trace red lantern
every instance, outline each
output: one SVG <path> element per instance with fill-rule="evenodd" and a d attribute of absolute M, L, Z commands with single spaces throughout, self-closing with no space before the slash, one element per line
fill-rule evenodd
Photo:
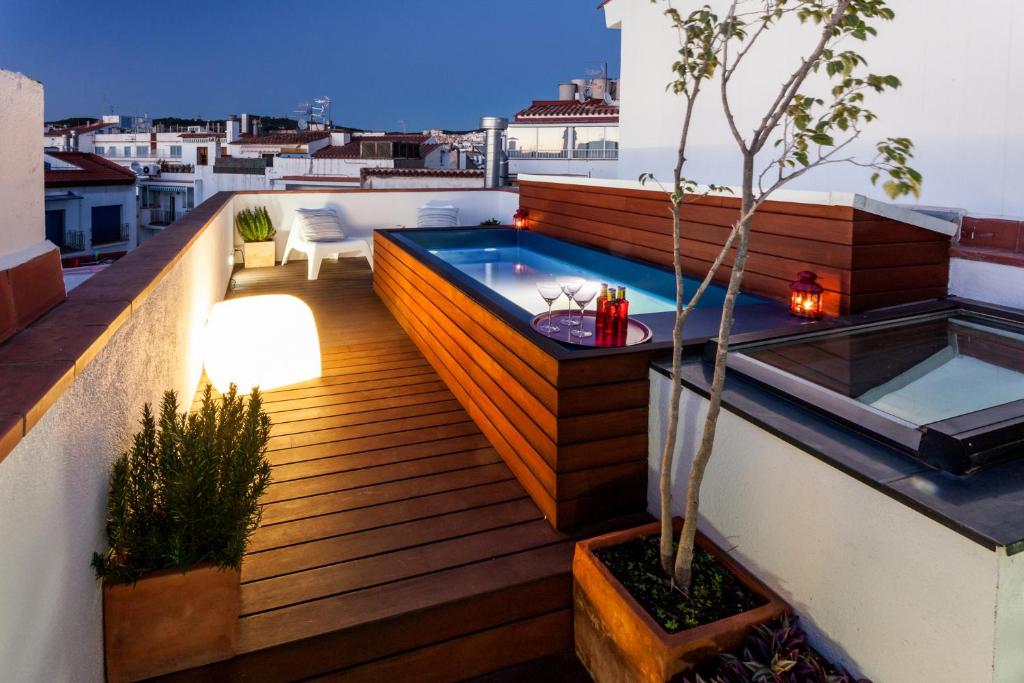
<path fill-rule="evenodd" d="M 801 317 L 810 318 L 819 318 L 822 313 L 822 297 L 823 289 L 816 281 L 817 275 L 810 271 L 801 271 L 798 275 L 798 280 L 790 285 L 791 292 L 790 309 L 791 314 Z"/>
<path fill-rule="evenodd" d="M 518 230 L 527 229 L 528 223 L 528 210 L 519 206 L 513 216 L 513 226 Z"/>

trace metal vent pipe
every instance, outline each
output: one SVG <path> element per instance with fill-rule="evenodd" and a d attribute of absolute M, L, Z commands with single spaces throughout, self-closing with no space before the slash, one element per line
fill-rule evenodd
<path fill-rule="evenodd" d="M 501 117 L 481 117 L 480 126 L 486 132 L 485 149 L 485 187 L 490 188 L 502 187 L 505 183 L 507 175 L 507 159 L 503 147 L 503 132 L 508 128 L 508 119 Z"/>

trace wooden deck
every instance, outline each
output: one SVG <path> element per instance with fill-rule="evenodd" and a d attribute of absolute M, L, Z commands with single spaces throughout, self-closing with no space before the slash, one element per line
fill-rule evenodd
<path fill-rule="evenodd" d="M 274 422 L 269 455 L 274 470 L 261 523 L 243 563 L 239 655 L 230 661 L 166 677 L 172 680 L 228 680 L 455 681 L 480 676 L 543 657 L 558 656 L 571 648 L 571 540 L 636 520 L 623 520 L 569 534 L 554 531 L 470 418 L 372 290 L 372 274 L 363 258 L 325 262 L 318 281 L 306 282 L 304 264 L 236 272 L 233 297 L 284 292 L 303 299 L 313 310 L 320 334 L 323 377 L 266 394 L 266 407 Z"/>

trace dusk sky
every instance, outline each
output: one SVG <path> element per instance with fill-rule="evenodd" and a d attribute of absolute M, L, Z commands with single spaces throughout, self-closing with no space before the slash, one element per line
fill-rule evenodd
<path fill-rule="evenodd" d="M 0 0 L 0 68 L 18 71 L 45 84 L 46 119 L 115 113 L 219 119 L 241 111 L 288 116 L 300 102 L 325 94 L 332 97 L 334 122 L 369 129 L 400 129 L 402 119 L 409 130 L 476 128 L 480 115 L 511 115 L 534 99 L 555 99 L 559 82 L 583 76 L 607 60 L 612 76 L 618 75 L 619 32 L 606 29 L 596 0 L 341 0 L 333 2 L 249 2 L 100 3 Z"/>

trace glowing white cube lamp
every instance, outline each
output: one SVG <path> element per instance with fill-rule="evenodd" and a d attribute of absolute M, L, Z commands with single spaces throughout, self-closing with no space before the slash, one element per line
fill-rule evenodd
<path fill-rule="evenodd" d="M 264 391 L 321 377 L 321 361 L 318 335 L 312 311 L 298 298 L 287 295 L 261 295 L 227 300 L 213 305 L 207 320 L 204 343 L 204 364 L 207 375 L 218 391 L 227 392 L 230 383 L 236 383 L 240 392 L 248 393 L 254 385 Z"/>

